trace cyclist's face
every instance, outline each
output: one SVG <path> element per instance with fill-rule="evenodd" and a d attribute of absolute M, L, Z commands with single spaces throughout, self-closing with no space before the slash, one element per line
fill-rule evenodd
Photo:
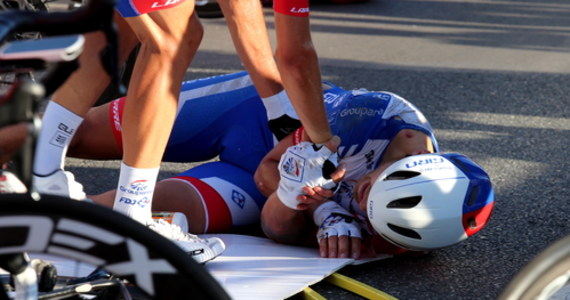
<path fill-rule="evenodd" d="M 366 211 L 368 196 L 373 184 L 383 171 L 395 162 L 408 156 L 421 154 L 432 153 L 434 152 L 434 148 L 430 138 L 425 134 L 419 131 L 410 129 L 403 129 L 395 136 L 386 150 L 378 167 L 373 171 L 359 179 L 354 190 L 354 197 L 362 211 Z"/>

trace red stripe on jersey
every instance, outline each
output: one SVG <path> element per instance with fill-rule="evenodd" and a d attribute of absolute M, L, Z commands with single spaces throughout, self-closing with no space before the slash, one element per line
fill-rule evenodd
<path fill-rule="evenodd" d="M 201 196 L 206 206 L 205 208 L 208 216 L 208 225 L 206 229 L 207 233 L 229 232 L 232 228 L 233 221 L 232 218 L 231 213 L 225 201 L 216 190 L 204 182 L 197 178 L 185 176 L 176 176 L 176 178 L 188 181 L 193 185 Z"/>
<path fill-rule="evenodd" d="M 283 14 L 292 16 L 305 17 L 309 17 L 309 0 L 273 0 L 273 8 L 275 12 Z"/>
<path fill-rule="evenodd" d="M 109 106 L 109 112 L 112 131 L 117 145 L 118 149 L 122 151 L 123 147 L 122 142 L 122 128 L 121 126 L 125 101 L 125 97 L 122 97 L 111 102 Z"/>
<path fill-rule="evenodd" d="M 304 129 L 304 127 L 299 127 L 301 128 L 296 129 L 293 134 L 292 139 L 293 137 L 293 145 L 294 145 L 298 144 L 302 142 L 302 138 Z"/>

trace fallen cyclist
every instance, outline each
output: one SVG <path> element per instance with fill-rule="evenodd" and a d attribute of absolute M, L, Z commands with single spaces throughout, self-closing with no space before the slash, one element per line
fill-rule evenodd
<path fill-rule="evenodd" d="M 310 166 L 299 167 L 292 158 L 327 150 L 327 147 L 312 148 L 298 122 L 271 127 L 266 120 L 282 115 L 296 120 L 296 114 L 289 103 L 263 103 L 245 72 L 185 82 L 182 86 L 177 117 L 163 160 L 170 162 L 203 162 L 199 165 L 157 183 L 153 211 L 176 211 L 186 214 L 190 233 L 242 232 L 242 228 L 261 225 L 267 236 L 281 243 L 319 247 L 322 257 L 369 257 L 379 253 L 400 254 L 412 250 L 432 250 L 459 242 L 485 226 L 493 206 L 492 190 L 489 178 L 482 169 L 465 156 L 457 154 L 441 154 L 431 127 L 425 117 L 413 104 L 393 93 L 363 90 L 345 90 L 330 83 L 322 84 L 329 121 L 334 134 L 340 137 L 330 148 L 338 147 L 339 168 L 327 179 L 322 178 L 320 169 L 312 170 Z M 104 106 L 91 109 L 71 144 L 68 155 L 92 159 L 116 159 L 121 157 L 121 115 L 123 100 L 119 99 Z M 100 203 L 112 206 L 114 190 L 90 197 Z M 291 176 L 295 170 L 314 174 L 308 178 Z M 293 132 L 279 141 L 275 132 Z M 441 205 L 449 210 L 439 215 Z M 311 188 L 305 187 L 310 180 L 314 183 Z M 432 165 L 420 162 L 427 160 L 433 161 Z M 333 187 L 326 190 L 318 185 Z"/>

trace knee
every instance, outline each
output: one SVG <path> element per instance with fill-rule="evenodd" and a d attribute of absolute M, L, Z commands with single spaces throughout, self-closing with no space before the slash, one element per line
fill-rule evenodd
<path fill-rule="evenodd" d="M 152 61 L 159 62 L 161 65 L 166 66 L 170 65 L 181 56 L 185 55 L 187 48 L 183 40 L 176 39 L 171 36 L 165 36 L 161 37 L 148 37 L 140 41 L 141 48 L 137 60 L 140 58 L 145 61 Z"/>
<path fill-rule="evenodd" d="M 165 63 L 169 63 L 176 62 L 176 64 L 182 64 L 184 60 L 189 64 L 200 44 L 204 34 L 204 28 L 198 19 L 193 15 L 186 29 L 182 32 L 171 32 L 161 31 L 160 34 L 152 33 L 147 34 L 140 39 L 141 45 L 141 50 L 148 55 L 152 55 L 154 59 L 162 60 Z"/>
<path fill-rule="evenodd" d="M 174 39 L 176 46 L 180 47 L 182 52 L 189 54 L 195 53 L 199 47 L 204 35 L 204 28 L 202 24 L 196 14 L 195 12 L 191 17 L 186 30 L 182 35 Z"/>

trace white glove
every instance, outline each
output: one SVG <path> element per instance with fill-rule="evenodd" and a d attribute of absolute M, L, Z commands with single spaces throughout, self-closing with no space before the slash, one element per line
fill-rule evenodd
<path fill-rule="evenodd" d="M 357 222 L 352 215 L 337 203 L 333 201 L 327 201 L 321 205 L 314 211 L 313 218 L 315 223 L 319 228 L 317 235 L 317 239 L 319 243 L 324 238 L 328 238 L 332 236 L 344 236 L 362 238 L 360 225 Z"/>
<path fill-rule="evenodd" d="M 301 142 L 299 144 L 289 147 L 286 152 L 282 155 L 279 163 L 280 181 L 279 186 L 276 194 L 283 204 L 292 209 L 296 209 L 299 202 L 296 200 L 297 196 L 302 195 L 304 187 L 315 187 L 319 186 L 328 189 L 332 189 L 338 186 L 329 176 L 335 170 L 338 165 L 338 158 L 336 153 L 334 153 L 326 147 L 321 145 L 320 147 L 310 142 Z"/>

